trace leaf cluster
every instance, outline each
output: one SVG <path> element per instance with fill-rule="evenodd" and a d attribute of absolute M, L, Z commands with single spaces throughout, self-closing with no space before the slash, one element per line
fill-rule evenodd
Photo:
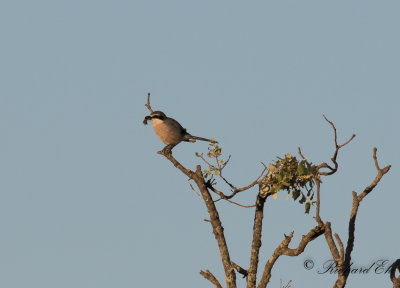
<path fill-rule="evenodd" d="M 274 163 L 269 165 L 269 173 L 264 178 L 260 187 L 259 195 L 265 198 L 269 193 L 275 200 L 277 197 L 277 193 L 282 190 L 287 190 L 287 200 L 292 193 L 292 197 L 295 201 L 300 198 L 299 203 L 305 205 L 305 213 L 309 213 L 310 208 L 315 202 L 313 200 L 314 196 L 314 192 L 313 188 L 315 184 L 315 177 L 317 177 L 317 171 L 314 166 L 305 159 L 300 161 L 294 156 L 290 154 L 286 154 L 284 158 L 277 157 L 278 159 Z"/>
<path fill-rule="evenodd" d="M 210 163 L 211 162 L 206 161 L 208 168 L 203 170 L 203 175 L 205 179 L 214 175 L 219 176 L 222 171 L 222 170 L 226 165 L 229 161 L 229 157 L 226 161 L 218 158 L 221 156 L 222 148 L 218 146 L 217 142 L 211 142 L 208 148 L 207 157 L 210 158 L 215 158 L 215 159 L 216 164 L 215 165 Z M 196 156 L 200 157 L 200 154 Z M 204 157 L 203 160 L 205 160 Z"/>

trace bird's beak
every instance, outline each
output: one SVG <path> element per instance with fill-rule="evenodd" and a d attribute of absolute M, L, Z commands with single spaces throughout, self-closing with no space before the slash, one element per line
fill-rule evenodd
<path fill-rule="evenodd" d="M 150 120 L 151 120 L 151 116 L 146 116 L 143 121 L 143 124 L 147 125 L 147 121 Z"/>

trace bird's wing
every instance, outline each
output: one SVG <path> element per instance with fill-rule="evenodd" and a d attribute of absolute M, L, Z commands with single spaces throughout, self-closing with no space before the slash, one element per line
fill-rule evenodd
<path fill-rule="evenodd" d="M 172 129 L 181 131 L 181 135 L 184 136 L 182 135 L 188 134 L 185 128 L 183 128 L 179 122 L 172 118 L 166 118 L 168 119 L 164 121 L 167 121 L 168 125 L 170 125 Z"/>

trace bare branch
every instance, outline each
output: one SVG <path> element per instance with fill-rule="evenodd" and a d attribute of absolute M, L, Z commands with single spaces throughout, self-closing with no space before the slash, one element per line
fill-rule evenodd
<path fill-rule="evenodd" d="M 368 195 L 376 186 L 384 175 L 389 171 L 391 166 L 389 165 L 381 169 L 379 166 L 376 155 L 377 150 L 375 147 L 373 150 L 373 157 L 376 169 L 377 169 L 377 175 L 371 184 L 365 188 L 363 192 L 358 195 L 355 191 L 352 192 L 353 200 L 352 208 L 349 221 L 348 235 L 348 239 L 345 251 L 344 250 L 343 244 L 337 234 L 334 234 L 339 244 L 340 250 L 340 255 L 335 244 L 332 237 L 332 234 L 329 221 L 326 224 L 325 237 L 338 270 L 338 278 L 336 282 L 334 287 L 339 288 L 344 287 L 347 281 L 347 279 L 350 273 L 351 255 L 354 246 L 355 234 L 355 224 L 359 206 L 360 203 L 366 195 Z"/>
<path fill-rule="evenodd" d="M 378 148 L 374 147 L 373 152 L 373 157 L 377 171 L 377 175 L 371 184 L 365 188 L 361 194 L 357 195 L 357 193 L 353 191 L 352 196 L 353 194 L 353 201 L 352 210 L 350 215 L 349 228 L 349 236 L 346 249 L 345 260 L 345 267 L 349 267 L 351 260 L 351 253 L 353 249 L 354 243 L 355 224 L 356 218 L 358 211 L 359 205 L 363 198 L 367 195 L 374 189 L 381 179 L 390 169 L 391 165 L 389 165 L 382 169 L 380 169 L 377 159 L 376 154 Z M 348 276 L 348 272 L 347 274 L 346 276 Z"/>
<path fill-rule="evenodd" d="M 298 147 L 298 152 L 300 156 L 301 156 L 303 160 L 307 160 L 306 159 L 303 155 L 300 147 Z"/>
<path fill-rule="evenodd" d="M 339 267 L 341 258 L 335 242 L 332 235 L 331 224 L 328 220 L 325 224 L 325 237 L 330 250 L 337 267 Z"/>
<path fill-rule="evenodd" d="M 234 262 L 232 262 L 233 267 L 237 270 L 237 272 L 243 275 L 243 278 L 246 278 L 248 274 L 248 271 L 243 268 Z"/>
<path fill-rule="evenodd" d="M 289 236 L 285 235 L 285 238 L 275 250 L 273 254 L 265 265 L 263 275 L 261 280 L 257 287 L 260 288 L 265 288 L 269 281 L 271 277 L 271 271 L 277 259 L 282 255 L 293 256 L 297 256 L 303 252 L 306 247 L 309 243 L 317 238 L 325 232 L 326 226 L 322 225 L 318 225 L 309 231 L 307 235 L 303 235 L 302 239 L 299 244 L 297 248 L 293 249 L 288 248 L 288 244 L 289 245 L 293 236 L 294 232 L 290 232 Z"/>
<path fill-rule="evenodd" d="M 216 288 L 222 288 L 221 284 L 219 282 L 213 274 L 207 269 L 206 272 L 205 272 L 201 270 L 200 273 L 201 275 L 212 283 L 213 283 Z"/>
<path fill-rule="evenodd" d="M 253 236 L 251 249 L 250 264 L 248 272 L 247 287 L 250 288 L 256 287 L 256 283 L 257 273 L 259 261 L 259 251 L 262 244 L 261 240 L 262 234 L 262 229 L 263 215 L 264 205 L 267 198 L 270 194 L 269 194 L 264 198 L 258 194 L 256 202 L 256 206 L 254 219 L 253 232 Z"/>
<path fill-rule="evenodd" d="M 282 279 L 280 279 L 280 288 L 290 288 L 291 287 L 290 285 L 292 281 L 291 279 L 284 287 L 283 284 Z"/>
<path fill-rule="evenodd" d="M 326 168 L 330 170 L 329 172 L 319 172 L 319 175 L 325 175 L 325 176 L 334 174 L 337 170 L 338 169 L 337 156 L 340 149 L 346 145 L 355 138 L 356 135 L 354 134 L 344 143 L 340 145 L 338 145 L 337 140 L 337 132 L 334 123 L 327 119 L 325 115 L 323 115 L 323 116 L 327 122 L 331 125 L 334 131 L 335 151 L 333 156 L 331 159 L 334 165 L 334 167 L 332 167 L 326 163 L 324 162 L 320 164 L 317 168 L 318 172 L 321 168 Z"/>
<path fill-rule="evenodd" d="M 162 155 L 172 162 L 173 165 L 190 178 L 194 180 L 200 191 L 207 208 L 210 217 L 210 221 L 213 229 L 213 233 L 217 241 L 223 266 L 225 273 L 225 280 L 228 288 L 236 288 L 236 275 L 230 259 L 229 251 L 227 246 L 223 229 L 222 224 L 219 217 L 219 214 L 215 206 L 214 202 L 205 182 L 200 165 L 196 165 L 196 172 L 191 171 L 191 170 L 184 167 L 173 157 L 171 152 L 162 150 L 163 151 L 157 152 Z M 206 272 L 203 272 L 209 275 L 211 275 Z"/>
<path fill-rule="evenodd" d="M 261 178 L 264 174 L 267 169 L 268 169 L 263 163 L 264 167 L 264 168 L 259 176 L 253 182 L 246 186 L 241 188 L 236 188 L 234 187 L 233 193 L 231 195 L 227 196 L 227 199 L 230 199 L 234 197 L 237 193 L 247 190 L 251 188 L 257 184 L 259 184 L 260 177 Z"/>
<path fill-rule="evenodd" d="M 299 243 L 297 248 L 293 249 L 286 247 L 286 249 L 284 249 L 282 254 L 289 256 L 297 256 L 303 252 L 308 244 L 312 241 L 314 240 L 324 233 L 325 229 L 326 228 L 322 225 L 318 225 L 311 229 L 308 233 L 308 234 L 302 236 L 302 240 Z"/>
<path fill-rule="evenodd" d="M 222 175 L 222 170 L 226 165 L 222 166 L 219 170 L 218 168 L 219 173 L 219 177 L 224 180 L 224 181 L 233 191 L 231 195 L 226 195 L 222 192 L 215 188 L 211 180 L 208 180 L 206 183 L 208 188 L 210 188 L 214 193 L 218 194 L 221 198 L 222 199 L 227 200 L 232 198 L 238 193 L 249 189 L 253 187 L 257 184 L 259 184 L 260 179 L 268 168 L 264 163 L 262 163 L 264 167 L 264 168 L 261 173 L 253 182 L 246 186 L 241 188 L 237 188 L 232 184 L 224 177 Z M 205 159 L 203 155 L 204 154 L 196 153 L 196 156 L 202 159 L 207 165 L 212 166 L 212 164 Z M 228 159 L 227 161 L 229 161 L 230 157 L 230 155 Z M 250 207 L 254 207 L 253 205 L 251 206 L 247 206 Z M 219 199 L 215 201 L 219 201 L 221 199 Z M 234 204 L 236 203 L 234 202 L 230 202 Z"/>
<path fill-rule="evenodd" d="M 202 196 L 196 191 L 191 183 L 189 183 L 190 186 L 193 192 L 202 199 Z"/>
<path fill-rule="evenodd" d="M 171 151 L 163 150 L 156 152 L 166 157 L 167 159 L 171 161 L 173 165 L 177 168 L 183 173 L 189 177 L 190 179 L 195 180 L 195 173 L 189 169 L 187 169 L 178 162 L 172 155 Z"/>
<path fill-rule="evenodd" d="M 244 205 L 228 199 L 226 199 L 220 198 L 231 203 L 238 206 L 245 208 L 252 208 L 257 206 L 255 205 Z"/>
<path fill-rule="evenodd" d="M 340 258 L 343 259 L 344 259 L 344 249 L 343 242 L 341 240 L 340 236 L 336 233 L 334 233 L 334 235 L 336 239 L 336 240 L 338 243 L 340 251 Z"/>
<path fill-rule="evenodd" d="M 145 105 L 152 114 L 153 111 L 150 104 L 150 93 L 148 93 L 147 98 L 147 104 L 145 104 Z"/>
<path fill-rule="evenodd" d="M 226 195 L 222 192 L 217 189 L 213 186 L 211 181 L 209 179 L 206 183 L 207 188 L 208 188 L 216 194 L 220 196 L 220 199 L 216 200 L 215 202 L 216 202 L 222 199 L 228 199 Z"/>
<path fill-rule="evenodd" d="M 319 177 L 315 177 L 317 178 L 314 178 L 316 183 L 317 191 L 316 209 L 316 214 L 315 219 L 319 225 L 322 225 L 323 223 L 320 217 L 320 185 L 321 181 L 320 181 Z"/>
<path fill-rule="evenodd" d="M 197 152 L 196 151 L 195 155 L 203 160 L 208 166 L 212 166 L 212 164 L 205 159 L 202 152 L 201 154 Z"/>
<path fill-rule="evenodd" d="M 392 165 L 388 165 L 382 169 L 379 166 L 376 155 L 377 149 L 378 148 L 374 147 L 373 152 L 373 157 L 375 165 L 376 168 L 378 173 L 373 182 L 367 187 L 364 190 L 358 197 L 359 202 L 361 202 L 363 198 L 367 195 L 374 189 L 381 179 L 383 175 L 387 173 L 390 170 L 391 166 Z"/>

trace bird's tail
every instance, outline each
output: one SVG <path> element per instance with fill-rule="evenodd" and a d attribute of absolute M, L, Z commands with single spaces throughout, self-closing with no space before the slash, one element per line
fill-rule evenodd
<path fill-rule="evenodd" d="M 205 141 L 214 143 L 218 143 L 217 141 L 213 139 L 209 139 L 195 136 L 189 135 L 187 135 L 187 137 L 186 141 L 191 142 L 195 142 L 197 140 Z"/>

